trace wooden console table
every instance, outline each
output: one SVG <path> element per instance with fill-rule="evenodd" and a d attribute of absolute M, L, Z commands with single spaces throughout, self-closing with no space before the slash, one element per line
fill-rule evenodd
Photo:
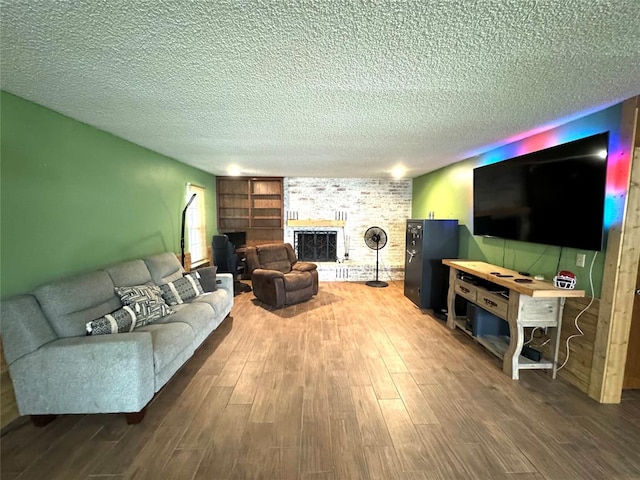
<path fill-rule="evenodd" d="M 455 307 L 455 299 L 457 295 L 507 321 L 509 326 L 510 336 L 486 335 L 472 337 L 479 343 L 503 360 L 503 371 L 513 379 L 518 379 L 520 369 L 552 369 L 552 377 L 556 378 L 563 310 L 566 297 L 583 297 L 586 293 L 582 290 L 559 289 L 548 282 L 531 279 L 531 283 L 517 283 L 516 279 L 527 278 L 514 271 L 479 261 L 445 259 L 441 262 L 450 267 L 447 326 L 452 329 L 459 328 L 466 333 L 471 334 L 466 327 L 466 319 L 456 316 Z M 524 330 L 527 327 L 551 328 L 552 359 L 531 360 L 521 355 L 524 342 Z M 462 272 L 476 278 L 504 288 L 506 293 L 502 295 L 491 291 L 482 281 L 475 284 L 460 278 Z M 501 277 L 495 274 L 510 275 L 510 277 Z"/>

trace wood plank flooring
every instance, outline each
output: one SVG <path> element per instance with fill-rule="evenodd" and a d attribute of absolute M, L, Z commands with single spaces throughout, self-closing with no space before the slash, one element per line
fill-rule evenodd
<path fill-rule="evenodd" d="M 562 380 L 552 380 L 542 371 L 523 371 L 519 382 L 502 374 L 499 361 L 463 334 L 447 330 L 443 323 L 420 311 L 403 296 L 401 282 L 379 290 L 360 283 L 322 283 L 318 296 L 306 303 L 270 311 L 256 303 L 251 293 L 239 295 L 231 315 L 148 406 L 146 417 L 140 425 L 128 426 L 122 415 L 64 415 L 44 428 L 37 428 L 22 419 L 1 438 L 1 479 L 100 480 L 159 479 L 408 480 L 489 479 L 505 480 L 640 479 L 640 391 L 626 391 L 620 405 L 599 405 Z"/>

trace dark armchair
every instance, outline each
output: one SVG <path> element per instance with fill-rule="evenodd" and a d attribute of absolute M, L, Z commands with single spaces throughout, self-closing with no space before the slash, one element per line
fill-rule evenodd
<path fill-rule="evenodd" d="M 284 244 L 272 244 L 255 247 L 248 247 L 246 254 L 247 267 L 251 275 L 254 294 L 258 300 L 273 307 L 281 307 L 285 305 L 297 303 L 308 300 L 318 293 L 318 276 L 317 267 L 314 263 L 306 262 L 299 262 L 291 245 L 286 243 Z"/>

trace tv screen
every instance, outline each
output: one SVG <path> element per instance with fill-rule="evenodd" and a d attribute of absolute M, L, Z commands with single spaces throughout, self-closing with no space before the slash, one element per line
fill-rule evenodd
<path fill-rule="evenodd" d="M 474 169 L 473 235 L 490 236 L 522 241 L 590 250 L 601 250 L 603 241 L 603 224 L 607 162 L 608 133 L 603 133 Z"/>
<path fill-rule="evenodd" d="M 229 239 L 230 242 L 237 248 L 241 248 L 246 246 L 246 232 L 226 232 L 225 234 Z"/>

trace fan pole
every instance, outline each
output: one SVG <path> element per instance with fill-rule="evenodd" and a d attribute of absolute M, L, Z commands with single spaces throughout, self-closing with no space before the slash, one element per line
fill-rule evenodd
<path fill-rule="evenodd" d="M 380 288 L 387 287 L 389 283 L 382 281 L 378 281 L 379 275 L 379 238 L 376 242 L 376 277 L 375 281 L 368 281 L 367 280 L 366 285 L 373 287 Z"/>

